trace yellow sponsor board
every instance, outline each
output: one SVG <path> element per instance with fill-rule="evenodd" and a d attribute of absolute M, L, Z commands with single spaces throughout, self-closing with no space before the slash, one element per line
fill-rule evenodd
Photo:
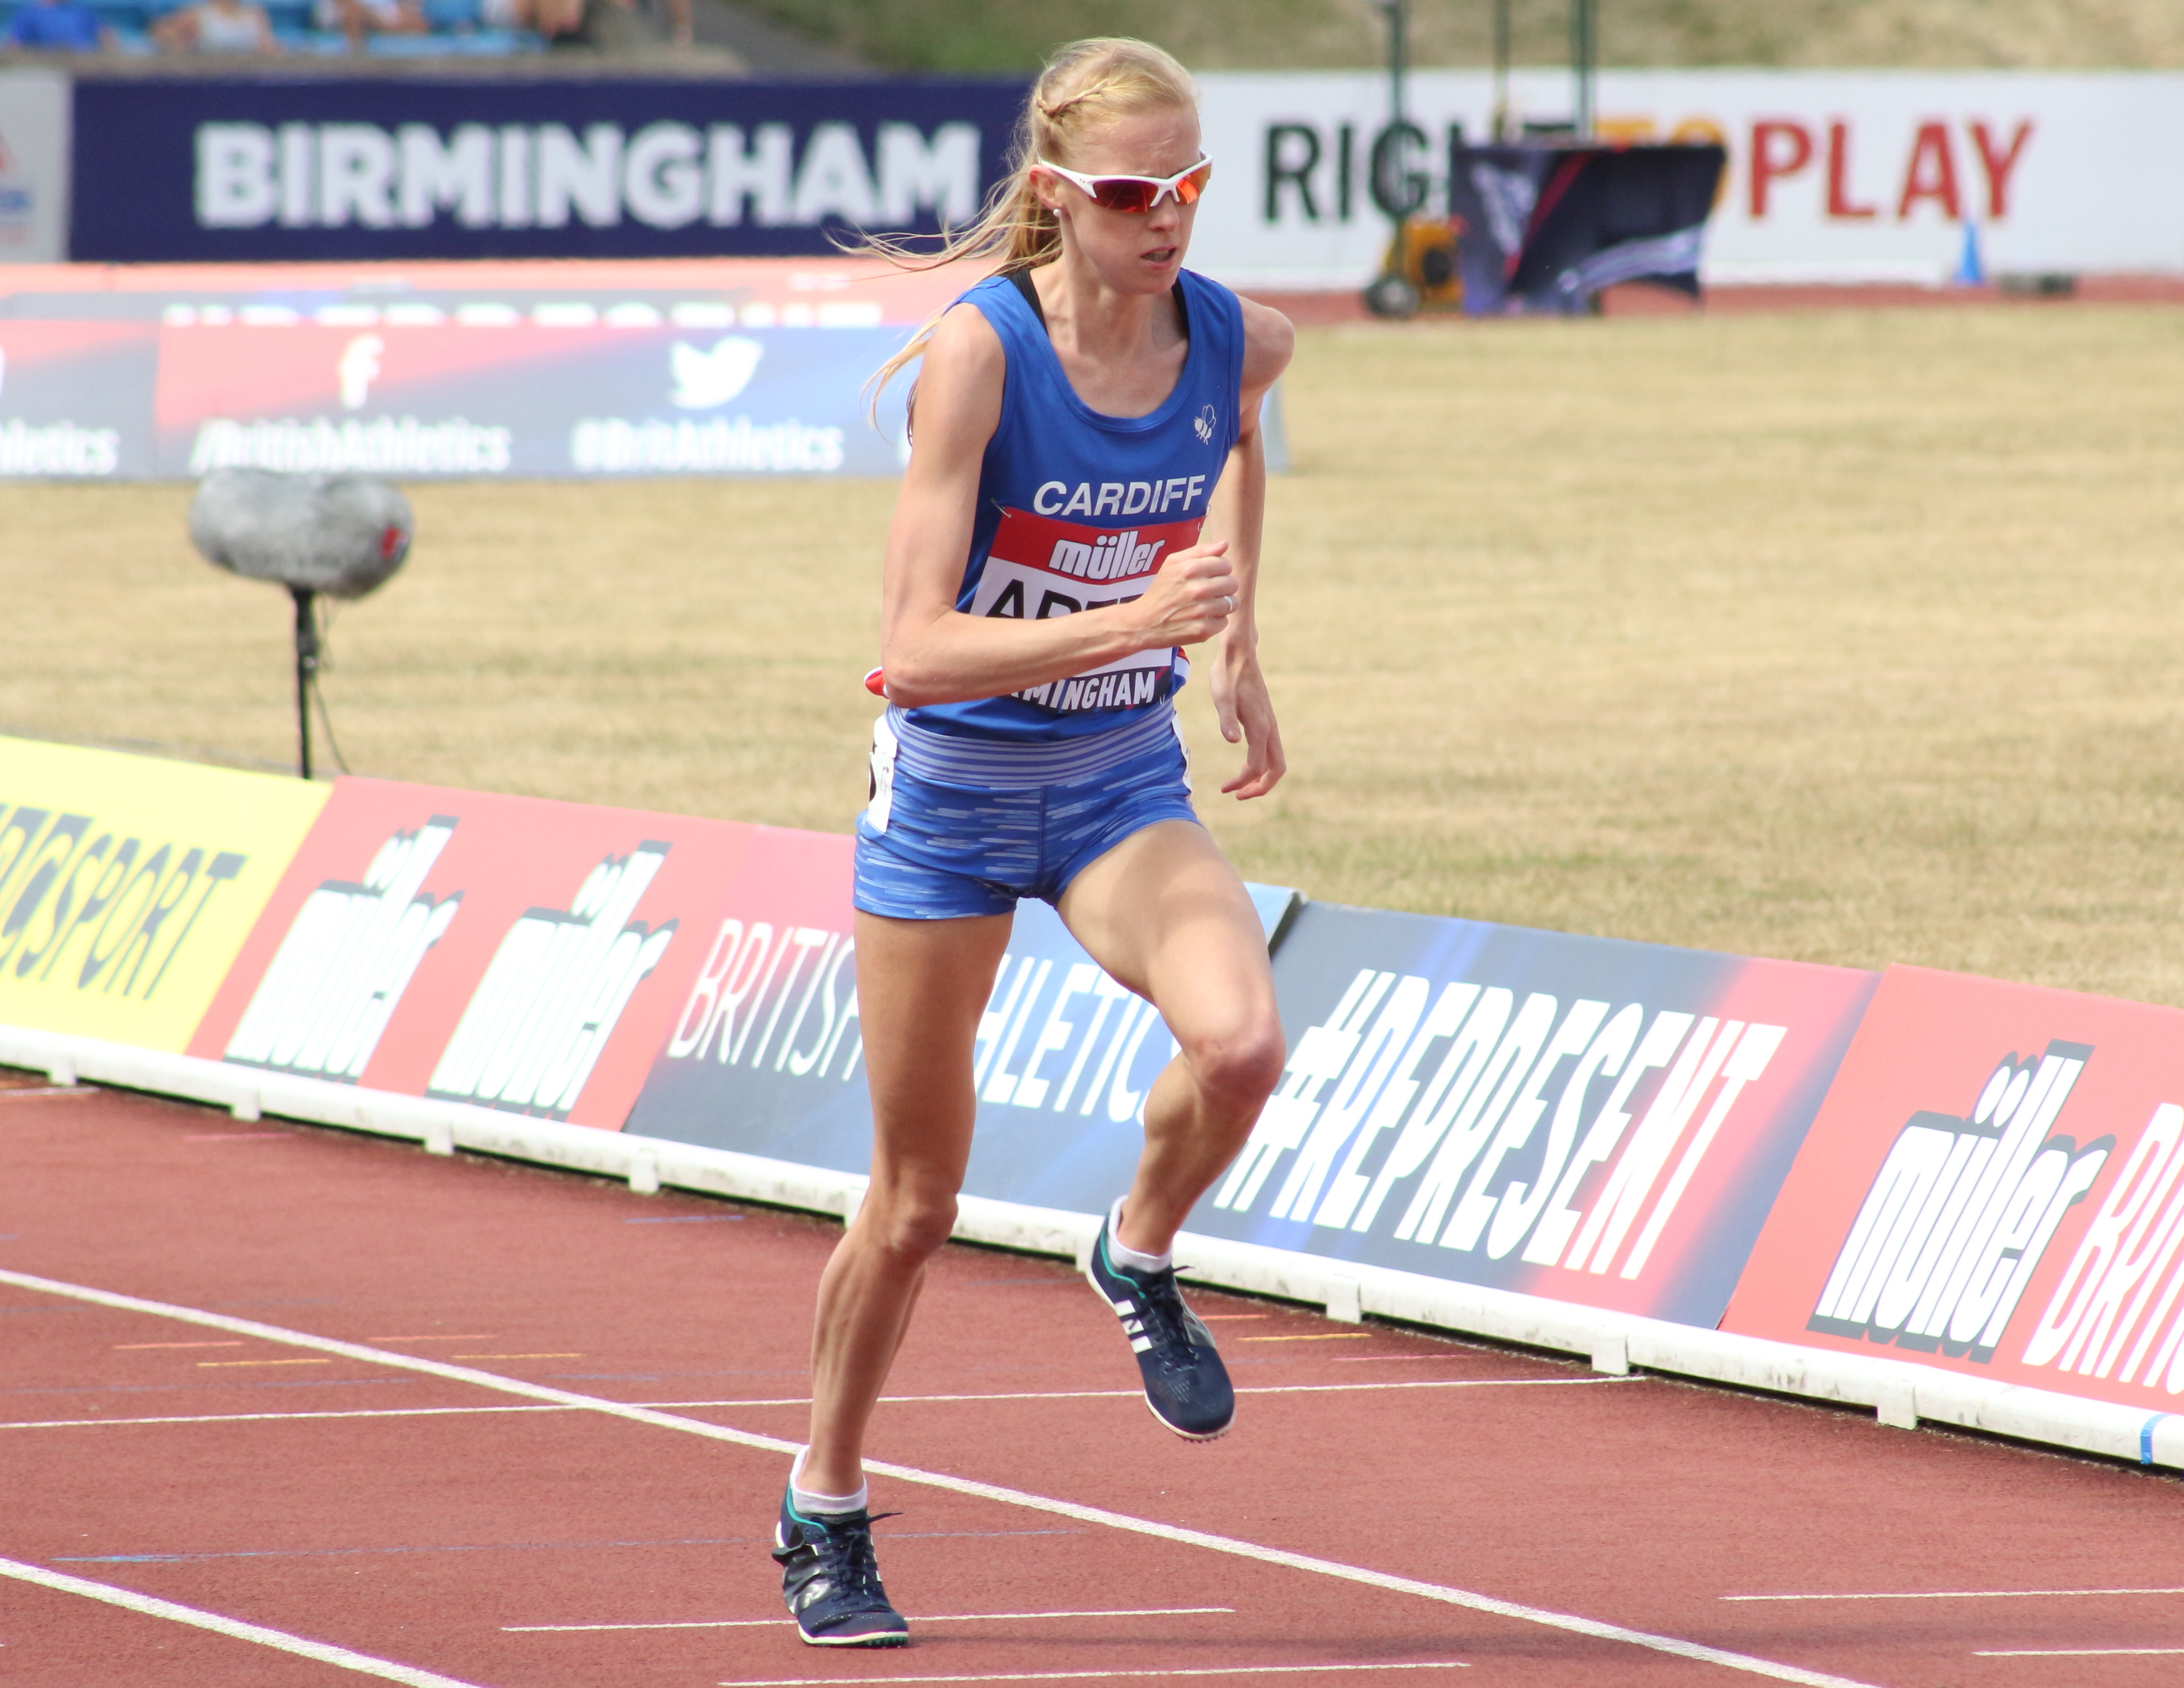
<path fill-rule="evenodd" d="M 0 1024 L 81 1035 L 173 1052 L 183 1050 L 249 931 L 332 791 L 322 784 L 107 752 L 0 737 Z"/>

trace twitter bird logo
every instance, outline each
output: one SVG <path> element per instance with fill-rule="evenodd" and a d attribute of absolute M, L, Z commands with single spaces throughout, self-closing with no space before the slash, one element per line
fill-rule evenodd
<path fill-rule="evenodd" d="M 675 385 L 671 401 L 677 407 L 694 410 L 715 408 L 730 402 L 744 391 L 753 376 L 765 349 L 761 342 L 747 337 L 728 336 L 717 340 L 710 351 L 677 340 L 671 348 L 671 371 Z"/>

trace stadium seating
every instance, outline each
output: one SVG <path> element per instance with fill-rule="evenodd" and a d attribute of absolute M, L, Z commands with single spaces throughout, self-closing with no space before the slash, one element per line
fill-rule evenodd
<path fill-rule="evenodd" d="M 460 55 L 493 56 L 543 51 L 546 43 L 532 31 L 485 28 L 482 20 L 482 0 L 425 0 L 424 8 L 431 33 L 415 36 L 373 36 L 366 38 L 365 51 L 376 56 L 411 58 Z M 344 35 L 319 28 L 314 0 L 262 0 L 276 36 L 287 53 L 303 54 L 340 54 L 349 49 Z M 153 22 L 188 0 L 87 0 L 87 3 L 114 35 L 118 52 L 147 56 L 159 51 L 150 33 Z M 0 31 L 3 31 L 20 3 L 36 3 L 36 0 L 0 0 Z"/>

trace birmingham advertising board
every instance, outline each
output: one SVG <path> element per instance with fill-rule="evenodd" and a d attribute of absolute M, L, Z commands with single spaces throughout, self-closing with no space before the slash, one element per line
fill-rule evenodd
<path fill-rule="evenodd" d="M 872 80 L 853 82 L 495 77 L 103 79 L 78 78 L 74 94 L 75 184 L 69 252 L 77 261 L 164 262 L 493 257 L 624 257 L 830 253 L 829 233 L 855 226 L 929 232 L 971 220 L 1001 168 L 1024 84 L 1017 80 Z"/>

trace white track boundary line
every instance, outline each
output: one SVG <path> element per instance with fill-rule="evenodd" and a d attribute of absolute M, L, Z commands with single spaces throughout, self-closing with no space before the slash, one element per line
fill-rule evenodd
<path fill-rule="evenodd" d="M 1291 1666 L 1245 1665 L 1229 1667 L 1059 1671 L 1055 1672 L 902 1676 L 855 1679 L 859 1682 L 885 1684 L 942 1682 L 1010 1682 L 1159 1677 L 1162 1678 L 1457 1669 L 1472 1668 L 1467 1661 L 1442 1661 L 1412 1663 L 1368 1663 Z M 831 1688 L 841 1679 L 774 1679 L 767 1680 L 739 1680 L 721 1683 L 718 1688 Z"/>
<path fill-rule="evenodd" d="M 420 1417 L 575 1411 L 571 1405 L 415 1408 L 120 1417 L 54 1421 L 0 1422 L 0 1429 L 84 1428 L 113 1425 L 147 1425 Z M 1330 1392 L 1380 1392 L 1389 1389 L 1553 1387 L 1642 1382 L 1642 1378 L 1605 1376 L 1567 1378 L 1455 1380 L 1372 1384 L 1248 1386 L 1237 1391 L 1239 1395 Z M 1105 1398 L 1138 1399 L 1139 1390 L 1104 1390 L 972 1395 L 937 1395 L 881 1398 L 881 1404 L 919 1404 Z M 638 1406 L 714 1409 L 810 1406 L 809 1397 L 632 1403 Z M 1796 1598 L 1801 1596 L 1750 1596 L 1753 1598 Z"/>
<path fill-rule="evenodd" d="M 1825 1601 L 2067 1597 L 2184 1595 L 2184 1586 L 2170 1587 L 2126 1587 L 2068 1589 L 1747 1595 L 1719 1596 L 1726 1601 Z"/>
<path fill-rule="evenodd" d="M 474 1688 L 458 1679 L 368 1656 L 344 1647 L 311 1640 L 153 1596 L 1 1557 L 1 1576 L 92 1599 L 143 1614 L 166 1619 L 415 1688 Z"/>
<path fill-rule="evenodd" d="M 28 1421 L 0 1423 L 0 1430 L 114 1426 L 153 1426 L 185 1424 L 332 1420 L 345 1419 L 563 1412 L 577 1409 L 562 1405 L 526 1405 L 500 1406 L 363 1410 L 103 1418 L 56 1421 Z"/>
<path fill-rule="evenodd" d="M 1812 1688 L 1873 1688 L 1873 1685 L 1683 1640 L 1095 1507 L 910 1467 L 867 1460 L 866 1470 L 895 1479 L 1237 1557 L 1272 1564 L 1600 1640 L 1617 1642 Z M 107 1307 L 153 1316 L 441 1378 L 525 1398 L 559 1404 L 755 1450 L 794 1456 L 802 1444 L 420 1357 L 250 1321 L 0 1269 L 0 1283 Z"/>
<path fill-rule="evenodd" d="M 911 1614 L 909 1621 L 916 1624 L 1038 1620 L 1095 1618 L 1218 1614 L 1234 1615 L 1235 1608 L 1202 1607 L 1197 1607 L 1120 1609 L 970 1614 Z M 503 1633 L 581 1633 L 614 1631 L 788 1626 L 795 1621 L 789 1617 L 736 1620 L 693 1620 L 502 1626 Z"/>
<path fill-rule="evenodd" d="M 2184 1647 L 2089 1648 L 1984 1651 L 1975 1652 L 1974 1657 L 2075 1657 L 2184 1655 Z"/>

